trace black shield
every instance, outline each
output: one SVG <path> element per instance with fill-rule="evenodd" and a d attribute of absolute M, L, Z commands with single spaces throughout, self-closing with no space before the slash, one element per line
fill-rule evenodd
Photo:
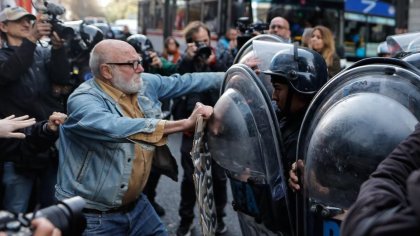
<path fill-rule="evenodd" d="M 209 120 L 207 127 L 207 143 L 212 158 L 226 170 L 230 179 L 234 201 L 233 206 L 238 212 L 241 223 L 241 227 L 244 235 L 276 234 L 290 231 L 290 210 L 287 203 L 287 189 L 282 161 L 282 152 L 281 137 L 276 117 L 272 106 L 270 97 L 259 79 L 252 70 L 245 66 L 239 64 L 233 66 L 227 71 L 221 92 L 222 94 L 214 108 L 213 118 Z"/>
<path fill-rule="evenodd" d="M 304 235 L 339 235 L 339 225 L 345 212 L 356 199 L 361 183 L 365 181 L 383 159 L 406 137 L 412 132 L 420 117 L 420 72 L 409 64 L 397 59 L 368 59 L 357 63 L 328 82 L 317 94 L 309 107 L 302 124 L 298 142 L 298 157 L 304 159 L 304 218 L 305 224 Z"/>

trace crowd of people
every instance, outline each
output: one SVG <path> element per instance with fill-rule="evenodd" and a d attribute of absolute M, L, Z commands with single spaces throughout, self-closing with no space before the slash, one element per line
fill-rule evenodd
<path fill-rule="evenodd" d="M 106 39 L 97 41 L 89 47 L 88 67 L 91 77 L 71 82 L 73 67 L 64 42 L 42 16 L 35 17 L 19 6 L 0 11 L 1 46 L 0 51 L 0 108 L 1 182 L 1 209 L 16 213 L 31 212 L 37 203 L 42 208 L 75 196 L 83 197 L 87 203 L 83 211 L 86 220 L 84 235 L 112 234 L 121 235 L 169 235 L 160 218 L 166 211 L 156 200 L 156 190 L 161 174 L 174 178 L 154 162 L 166 147 L 168 134 L 182 132 L 181 163 L 183 170 L 180 193 L 179 213 L 180 219 L 176 235 L 189 235 L 194 224 L 196 199 L 193 179 L 194 167 L 190 154 L 193 142 L 194 128 L 198 117 L 210 118 L 218 98 L 224 74 L 232 64 L 238 51 L 237 44 L 238 30 L 232 27 L 218 40 L 217 47 L 212 47 L 210 29 L 200 21 L 190 22 L 184 29 L 185 51 L 180 52 L 180 44 L 173 36 L 165 39 L 163 53 L 156 52 L 151 41 L 145 35 L 125 33 L 125 40 Z M 273 88 L 272 98 L 281 112 L 279 122 L 285 146 L 290 189 L 296 192 L 302 189 L 296 169 L 304 163 L 294 163 L 300 126 L 310 102 L 319 89 L 342 70 L 335 46 L 334 35 L 327 27 L 320 25 L 305 29 L 297 54 L 288 61 L 281 52 L 274 56 L 268 70 L 262 72 L 270 77 Z M 358 212 L 373 204 L 369 193 L 383 193 L 381 182 L 394 165 L 409 165 L 404 173 L 399 173 L 400 179 L 388 179 L 387 185 L 398 185 L 403 193 L 409 192 L 410 202 L 414 197 L 418 165 L 415 151 L 418 145 L 418 126 L 416 131 L 394 151 L 362 187 L 360 199 L 350 211 L 351 220 L 344 224 L 344 232 L 351 236 L 349 227 L 359 224 L 362 219 Z M 227 177 L 224 169 L 213 161 L 212 173 L 217 221 L 216 235 L 222 235 L 228 230 L 224 220 L 227 201 Z M 290 25 L 285 18 L 278 16 L 271 20 L 267 33 L 278 36 L 283 43 L 292 44 Z M 420 227 L 415 217 L 418 206 L 389 204 L 398 207 L 409 207 L 410 214 L 399 214 L 401 221 L 408 220 L 406 229 L 402 223 L 388 232 L 418 232 Z M 47 228 L 45 235 L 60 235 L 59 231 L 48 222 L 39 219 L 32 222 L 35 228 Z M 280 65 L 295 63 L 296 58 L 304 58 L 294 75 Z M 364 232 L 384 233 L 382 229 L 363 228 Z M 377 223 L 378 227 L 393 220 L 387 218 Z M 244 63 L 254 69 L 258 60 Z M 38 41 L 46 38 L 51 43 L 46 46 Z M 408 201 L 402 195 L 394 197 L 401 202 Z M 173 158 L 170 152 L 163 158 Z M 410 175 L 407 188 L 403 186 Z M 317 64 L 317 69 L 308 65 Z M 284 229 L 285 234 L 293 229 Z M 369 218 L 373 213 L 367 212 Z"/>

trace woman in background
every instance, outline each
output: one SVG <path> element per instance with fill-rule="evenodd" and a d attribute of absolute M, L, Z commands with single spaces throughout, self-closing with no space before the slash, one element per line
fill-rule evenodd
<path fill-rule="evenodd" d="M 317 26 L 313 28 L 313 29 L 310 41 L 309 42 L 309 47 L 314 50 L 321 54 L 325 60 L 328 68 L 328 73 L 330 79 L 337 74 L 338 74 L 341 69 L 340 63 L 340 59 L 336 53 L 335 44 L 332 32 L 327 27 L 323 26 Z"/>
<path fill-rule="evenodd" d="M 176 39 L 171 36 L 167 37 L 164 44 L 164 49 L 162 53 L 162 57 L 171 62 L 175 64 L 180 60 L 181 56 L 179 49 L 180 46 Z"/>

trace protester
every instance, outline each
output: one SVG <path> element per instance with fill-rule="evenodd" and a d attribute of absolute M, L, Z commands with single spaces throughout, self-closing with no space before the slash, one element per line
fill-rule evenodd
<path fill-rule="evenodd" d="M 58 112 L 54 112 L 50 116 L 48 120 L 39 122 L 35 124 L 35 120 L 32 118 L 30 119 L 26 116 L 17 117 L 11 116 L 0 120 L 0 157 L 1 162 L 6 161 L 10 161 L 22 163 L 27 161 L 32 158 L 34 154 L 45 151 L 54 144 L 58 137 L 58 126 L 63 123 L 67 118 L 66 114 Z M 19 129 L 20 133 L 12 131 Z"/>
<path fill-rule="evenodd" d="M 167 76 L 176 73 L 177 65 L 169 61 L 162 57 L 159 57 L 155 51 L 152 43 L 147 36 L 140 34 L 134 34 L 127 39 L 128 43 L 135 48 L 136 51 L 143 59 L 148 61 L 143 63 L 142 65 L 144 72 L 149 73 L 158 74 Z M 156 191 L 160 178 L 161 174 L 159 170 L 152 166 L 152 168 L 146 185 L 143 190 L 143 192 L 147 197 L 156 212 L 159 216 L 163 216 L 165 212 L 164 208 L 159 204 L 155 201 L 156 195 Z M 168 119 L 171 113 L 170 109 L 171 99 L 164 99 L 160 100 L 161 104 L 162 115 L 161 119 Z"/>
<path fill-rule="evenodd" d="M 418 123 L 415 130 L 409 137 L 399 144 L 389 156 L 380 163 L 375 172 L 372 173 L 369 179 L 362 184 L 359 194 L 357 199 L 350 209 L 342 225 L 341 235 L 346 236 L 351 235 L 355 236 L 370 235 L 420 235 L 420 205 L 418 200 L 420 196 L 419 186 L 420 178 L 420 126 Z"/>
<path fill-rule="evenodd" d="M 321 54 L 325 60 L 328 68 L 328 72 L 329 78 L 333 77 L 341 70 L 340 59 L 336 53 L 334 38 L 332 32 L 327 27 L 323 26 L 317 26 L 313 28 L 312 35 L 309 46 L 312 49 Z"/>
<path fill-rule="evenodd" d="M 57 140 L 58 136 L 57 127 L 65 121 L 67 115 L 55 112 L 50 116 L 48 121 L 39 122 L 35 124 L 35 119 L 27 116 L 16 117 L 13 115 L 0 120 L 0 164 L 5 161 L 14 162 L 23 162 L 29 158 L 33 158 L 34 154 L 45 151 L 47 149 Z M 45 226 L 52 224 L 49 222 L 40 222 L 45 220 L 37 220 L 32 222 L 43 227 L 39 228 L 35 225 L 35 235 L 52 235 L 42 230 Z M 3 189 L 0 187 L 0 194 L 3 194 Z M 18 130 L 20 132 L 12 132 Z"/>
<path fill-rule="evenodd" d="M 17 116 L 29 115 L 37 120 L 47 120 L 49 115 L 54 111 L 64 112 L 64 108 L 62 92 L 62 87 L 69 84 L 70 68 L 66 53 L 63 46 L 65 42 L 58 37 L 57 33 L 52 31 L 52 26 L 42 15 L 38 19 L 21 7 L 5 8 L 0 14 L 0 27 L 3 44 L 0 50 L 0 117 L 7 117 L 13 114 Z M 38 193 L 42 192 L 42 199 L 37 199 L 41 204 L 41 208 L 50 205 L 54 202 L 53 187 L 56 179 L 57 157 L 56 152 L 52 146 L 47 151 L 26 159 L 25 163 L 9 162 L 4 163 L 3 185 L 5 192 L 3 207 L 7 210 L 13 212 L 24 212 L 28 210 L 28 204 L 35 182 L 39 182 L 36 189 Z M 49 37 L 52 45 L 37 45 L 37 41 Z"/>
<path fill-rule="evenodd" d="M 127 43 L 119 40 L 103 40 L 94 47 L 90 59 L 90 66 L 95 77 L 79 86 L 69 98 L 68 103 L 69 118 L 60 129 L 60 159 L 56 197 L 60 200 L 78 195 L 84 198 L 87 204 L 84 213 L 87 220 L 85 235 L 109 234 L 122 235 L 167 235 L 166 229 L 142 191 L 149 175 L 155 150 L 166 143 L 167 134 L 190 130 L 194 128 L 197 117 L 201 115 L 207 119 L 212 113 L 212 108 L 198 103 L 188 118 L 176 121 L 162 120 L 159 99 L 180 96 L 186 93 L 219 88 L 223 79 L 223 73 L 199 73 L 182 75 L 177 74 L 170 77 L 165 77 L 144 73 L 139 56 L 134 48 Z"/>
<path fill-rule="evenodd" d="M 269 29 L 268 33 L 276 35 L 283 39 L 283 42 L 288 43 L 292 42 L 291 41 L 290 35 L 291 35 L 289 22 L 284 18 L 282 17 L 274 17 L 271 21 L 269 27 Z"/>
<path fill-rule="evenodd" d="M 19 117 L 16 117 L 12 115 L 3 119 L 0 119 L 0 138 L 14 138 L 23 139 L 26 137 L 24 133 L 18 132 L 14 132 L 14 131 L 25 128 L 34 124 L 35 124 L 35 120 L 34 118 L 30 118 L 27 115 Z"/>
<path fill-rule="evenodd" d="M 184 32 L 184 36 L 187 44 L 187 49 L 179 64 L 178 73 L 205 72 L 227 71 L 227 60 L 218 60 L 210 43 L 210 31 L 204 23 L 198 21 L 194 21 L 187 25 Z M 181 187 L 181 200 L 179 209 L 179 213 L 181 220 L 177 232 L 177 236 L 188 235 L 193 227 L 194 213 L 194 208 L 196 204 L 196 197 L 193 178 L 194 168 L 190 154 L 192 149 L 193 137 L 193 132 L 183 132 L 181 148 L 181 162 L 184 172 Z M 213 181 L 217 220 L 216 234 L 221 234 L 226 232 L 227 228 L 223 220 L 225 214 L 224 209 L 227 202 L 227 192 L 226 185 L 227 179 L 223 168 L 213 161 L 212 166 Z M 175 100 L 172 113 L 175 118 L 186 118 L 194 108 L 194 104 L 200 102 L 207 105 L 214 106 L 219 96 L 219 89 L 214 89 L 199 93 L 193 93 L 179 99 Z"/>

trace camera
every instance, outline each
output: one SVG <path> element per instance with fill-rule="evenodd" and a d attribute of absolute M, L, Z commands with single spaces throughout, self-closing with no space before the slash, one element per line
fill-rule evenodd
<path fill-rule="evenodd" d="M 195 42 L 196 48 L 197 46 L 196 57 L 204 58 L 206 59 L 212 54 L 212 50 L 211 49 L 206 43 L 202 42 Z"/>
<path fill-rule="evenodd" d="M 74 30 L 70 27 L 66 27 L 63 23 L 63 22 L 56 18 L 59 14 L 60 15 L 64 14 L 65 10 L 63 6 L 45 1 L 44 0 L 44 5 L 45 7 L 41 9 L 36 9 L 46 14 L 49 16 L 48 22 L 52 25 L 52 30 L 57 33 L 60 38 L 64 39 L 69 40 L 73 37 L 74 33 Z"/>
<path fill-rule="evenodd" d="M 154 52 L 153 45 L 151 41 L 145 35 L 141 34 L 134 34 L 127 38 L 127 43 L 128 43 L 132 46 L 133 46 L 136 51 L 143 59 L 142 67 L 143 67 L 146 72 L 149 72 L 151 68 L 150 67 L 151 63 L 153 62 L 153 58 L 151 57 L 151 53 Z"/>
<path fill-rule="evenodd" d="M 151 48 L 143 50 L 138 54 L 140 54 L 143 60 L 142 61 L 142 66 L 146 72 L 149 72 L 150 70 L 150 66 L 153 61 L 153 58 L 151 57 L 151 53 L 155 51 Z"/>
<path fill-rule="evenodd" d="M 269 29 L 269 25 L 270 24 L 261 22 L 251 23 L 251 21 L 249 17 L 240 17 L 237 21 L 236 25 L 238 29 L 241 33 L 241 35 L 237 37 L 238 44 L 237 49 L 241 48 L 247 41 L 253 37 L 258 33 L 264 33 L 264 31 Z"/>
<path fill-rule="evenodd" d="M 0 211 L 0 231 L 4 232 L 8 235 L 32 235 L 31 223 L 32 219 L 43 217 L 47 219 L 65 235 L 81 235 L 86 226 L 86 220 L 82 213 L 82 210 L 86 204 L 83 198 L 77 196 L 72 198 L 66 199 L 56 205 L 51 206 L 29 214 L 15 214 L 4 211 Z"/>

